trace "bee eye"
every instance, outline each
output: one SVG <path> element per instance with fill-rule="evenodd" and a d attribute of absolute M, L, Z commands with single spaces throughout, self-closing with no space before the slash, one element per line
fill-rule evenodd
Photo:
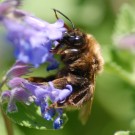
<path fill-rule="evenodd" d="M 78 46 L 82 46 L 84 42 L 83 37 L 81 36 L 70 36 L 69 40 L 73 45 Z"/>

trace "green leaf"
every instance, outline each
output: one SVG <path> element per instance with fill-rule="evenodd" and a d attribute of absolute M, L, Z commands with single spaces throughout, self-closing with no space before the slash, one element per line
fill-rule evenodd
<path fill-rule="evenodd" d="M 117 18 L 116 23 L 114 29 L 113 39 L 116 44 L 116 40 L 121 37 L 127 35 L 131 33 L 134 33 L 135 31 L 135 14 L 134 16 L 135 11 L 132 7 L 126 4 L 124 4 L 120 10 L 120 12 Z"/>
<path fill-rule="evenodd" d="M 32 104 L 28 106 L 24 104 L 20 103 L 17 103 L 18 112 L 11 113 L 7 113 L 8 117 L 14 122 L 22 126 L 23 126 L 31 128 L 40 129 L 53 129 L 53 120 L 49 121 L 48 121 L 43 118 L 42 117 L 40 113 L 40 109 L 33 104 Z M 63 114 L 63 117 L 62 115 L 64 123 L 63 125 L 64 127 L 64 125 L 67 121 L 68 120 L 66 114 Z M 4 103 L 2 107 L 3 107 L 4 112 L 6 112 L 7 108 L 7 103 Z"/>
<path fill-rule="evenodd" d="M 115 135 L 135 135 L 135 132 L 125 131 L 119 131 L 114 134 Z"/>
<path fill-rule="evenodd" d="M 127 48 L 121 45 L 120 41 L 124 41 L 122 39 L 127 36 L 134 34 L 135 34 L 135 14 L 134 16 L 135 11 L 133 7 L 127 4 L 125 4 L 121 7 L 120 12 L 117 18 L 113 35 L 113 40 L 114 44 L 118 46 L 117 48 L 115 47 L 113 48 L 111 53 L 112 55 L 112 62 L 108 62 L 106 67 L 107 70 L 110 69 L 110 71 L 116 74 L 124 80 L 126 81 L 133 86 L 135 86 L 134 84 L 135 80 L 135 65 L 134 56 L 135 56 L 133 52 L 134 48 L 133 50 L 130 46 L 131 46 L 129 42 L 129 48 L 127 44 Z M 132 53 L 131 50 L 131 48 L 132 49 Z M 125 45 L 126 46 L 127 42 Z M 129 50 L 130 48 L 130 52 Z"/>

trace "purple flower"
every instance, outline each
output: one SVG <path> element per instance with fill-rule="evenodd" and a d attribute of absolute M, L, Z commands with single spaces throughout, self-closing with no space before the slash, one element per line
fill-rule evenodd
<path fill-rule="evenodd" d="M 11 4 L 16 0 L 11 0 L 6 2 L 6 5 L 4 9 L 1 8 L 4 3 L 1 4 L 0 7 L 2 11 L 0 13 L 1 22 L 6 29 L 7 33 L 8 40 L 12 43 L 15 49 L 15 55 L 17 59 L 24 62 L 24 63 L 28 63 L 32 64 L 36 67 L 45 62 L 52 62 L 52 60 L 55 61 L 52 54 L 50 53 L 50 49 L 51 49 L 55 41 L 56 41 L 62 38 L 63 37 L 63 33 L 67 30 L 64 28 L 64 24 L 63 20 L 59 19 L 53 24 L 51 24 L 33 16 L 20 10 L 17 10 L 15 4 Z M 52 66 L 56 68 L 58 63 L 56 62 L 55 63 L 57 64 Z"/>
<path fill-rule="evenodd" d="M 13 88 L 10 90 L 4 91 L 1 96 L 2 100 L 6 100 L 4 99 L 8 100 L 8 105 L 7 112 L 17 112 L 17 108 L 16 104 L 17 100 L 18 102 L 22 102 L 28 105 L 31 103 L 30 96 L 31 96 L 30 93 L 29 93 L 22 88 L 21 86 L 21 82 L 19 83 L 17 87 Z"/>
<path fill-rule="evenodd" d="M 19 83 L 18 82 L 19 80 L 16 81 L 12 81 L 12 78 L 14 80 L 16 76 L 17 77 L 20 77 L 27 74 L 31 72 L 30 69 L 33 67 L 31 66 L 30 66 L 20 61 L 16 61 L 16 63 L 9 69 L 5 75 L 2 80 L 2 83 L 0 83 L 0 90 L 4 84 L 8 81 L 10 81 L 8 83 L 10 88 L 10 85 L 15 85 Z M 21 81 L 22 78 L 20 78 Z M 13 83 L 15 82 L 15 84 Z"/>
<path fill-rule="evenodd" d="M 36 97 L 36 99 L 38 102 L 43 99 L 47 97 L 49 97 L 50 98 L 52 102 L 56 102 L 65 100 L 67 96 L 68 97 L 72 92 L 72 87 L 71 85 L 67 85 L 65 89 L 61 90 L 54 87 L 52 82 L 49 82 L 47 87 L 47 85 L 35 85 L 35 82 L 34 84 L 26 82 L 23 82 L 24 88 L 26 89 Z"/>
<path fill-rule="evenodd" d="M 16 102 L 21 102 L 27 105 L 29 105 L 33 102 L 38 106 L 40 107 L 42 117 L 47 120 L 53 120 L 57 115 L 57 117 L 54 121 L 53 125 L 55 129 L 60 129 L 63 123 L 62 117 L 63 111 L 63 109 L 61 108 L 51 108 L 50 105 L 59 102 L 64 102 L 68 96 L 72 93 L 72 86 L 70 85 L 66 85 L 65 89 L 58 89 L 54 87 L 53 82 L 50 82 L 43 85 L 44 84 L 40 84 L 29 82 L 28 80 L 18 77 L 13 77 L 15 78 L 11 78 L 7 83 L 9 90 L 3 92 L 1 96 L 2 97 L 2 101 L 6 100 L 8 101 L 8 105 L 7 112 L 17 112 L 17 109 Z"/>
<path fill-rule="evenodd" d="M 43 117 L 47 120 L 51 120 L 55 114 L 56 112 L 57 111 L 53 108 L 49 108 L 51 109 L 45 111 L 43 114 L 44 114 Z"/>
<path fill-rule="evenodd" d="M 30 69 L 33 67 L 31 66 L 30 66 L 20 61 L 16 61 L 16 63 L 10 68 L 11 69 L 7 71 L 6 76 L 8 78 L 18 77 L 22 76 L 31 72 Z"/>
<path fill-rule="evenodd" d="M 135 50 L 135 33 L 133 33 L 122 37 L 117 40 L 117 44 L 120 45 L 118 46 L 124 49 Z"/>
<path fill-rule="evenodd" d="M 31 82 L 26 79 L 20 77 L 23 75 L 29 74 L 31 66 L 19 61 L 17 61 L 6 74 L 4 83 L 6 83 L 9 89 L 9 90 L 3 92 L 1 96 L 2 100 L 2 101 L 7 100 L 8 102 L 7 112 L 15 112 L 19 111 L 17 109 L 16 102 L 21 102 L 27 105 L 29 105 L 33 102 L 38 106 L 40 107 L 42 117 L 47 120 L 53 120 L 57 115 L 57 117 L 54 121 L 54 128 L 57 129 L 61 127 L 63 122 L 62 118 L 63 110 L 60 108 L 50 108 L 51 104 L 60 103 L 65 101 L 67 97 L 71 94 L 73 90 L 71 85 L 66 85 L 64 89 L 61 89 L 55 88 L 53 82 L 47 82 L 43 84 L 39 84 L 35 82 Z"/>
<path fill-rule="evenodd" d="M 11 113 L 12 112 L 18 112 L 16 102 L 21 102 L 26 105 L 30 105 L 32 102 L 41 109 L 41 115 L 46 121 L 53 120 L 53 125 L 54 129 L 60 129 L 63 123 L 63 108 L 53 108 L 54 104 L 65 102 L 66 100 L 71 94 L 73 90 L 71 85 L 67 84 L 64 89 L 59 89 L 54 86 L 53 82 L 48 82 L 41 84 L 35 82 L 31 82 L 24 78 L 20 78 L 24 75 L 26 75 L 31 72 L 30 69 L 34 67 L 27 64 L 31 64 L 37 67 L 41 64 L 46 62 L 48 65 L 47 70 L 57 69 L 59 63 L 55 60 L 53 55 L 50 51 L 53 45 L 54 47 L 58 41 L 62 39 L 64 31 L 66 31 L 63 20 L 58 19 L 55 23 L 51 24 L 27 13 L 23 11 L 17 9 L 21 2 L 20 0 L 6 0 L 0 4 L 0 21 L 1 25 L 5 28 L 7 34 L 7 38 L 15 49 L 15 55 L 17 59 L 16 63 L 12 66 L 10 70 L 6 73 L 0 86 L 0 88 L 6 83 L 8 90 L 3 92 L 1 96 L 2 101 L 8 101 L 7 112 Z"/>
<path fill-rule="evenodd" d="M 51 62 L 48 60 L 53 59 L 53 55 L 49 52 L 52 46 L 54 41 L 62 38 L 62 34 L 64 31 L 64 29 L 60 28 L 64 26 L 61 25 L 61 26 L 58 25 L 61 24 L 61 20 L 58 20 L 56 24 L 55 22 L 55 25 L 51 24 L 46 25 L 40 29 L 36 29 L 36 28 L 31 26 L 28 24 L 18 24 L 18 22 L 10 21 L 12 20 L 10 20 L 4 21 L 4 24 L 7 29 L 8 33 L 8 38 L 14 46 L 15 48 L 15 55 L 19 61 L 20 60 L 23 61 L 23 62 L 32 64 L 37 67 L 41 64 L 45 62 Z M 39 27 L 37 22 L 37 27 Z M 32 17 L 35 19 L 38 19 L 36 18 Z M 17 26 L 16 27 L 16 28 L 13 27 Z M 53 61 L 55 61 L 54 59 Z M 16 26 L 13 26 L 14 25 Z"/>
<path fill-rule="evenodd" d="M 14 11 L 15 8 L 21 4 L 21 0 L 6 0 L 1 3 L 0 4 L 0 18 L 2 19 L 4 16 L 5 15 L 9 13 Z"/>
<path fill-rule="evenodd" d="M 118 46 L 119 44 L 119 47 L 123 49 L 127 49 L 133 52 L 135 52 L 135 33 L 132 33 L 124 36 L 118 37 L 120 38 L 115 39 L 115 42 Z"/>
<path fill-rule="evenodd" d="M 62 126 L 63 122 L 63 120 L 59 117 L 57 117 L 54 122 L 53 125 L 54 129 L 58 129 Z"/>

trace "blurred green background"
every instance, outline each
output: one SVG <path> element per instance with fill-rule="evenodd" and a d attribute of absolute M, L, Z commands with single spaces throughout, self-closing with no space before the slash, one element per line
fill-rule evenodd
<path fill-rule="evenodd" d="M 14 129 L 15 135 L 81 135 L 79 134 L 88 135 L 112 135 L 116 132 L 120 130 L 135 130 L 135 85 L 130 83 L 123 77 L 119 74 L 119 70 L 130 70 L 129 61 L 129 52 L 125 51 L 119 50 L 113 45 L 112 36 L 115 26 L 115 22 L 121 6 L 125 3 L 127 3 L 133 7 L 135 7 L 135 0 L 24 0 L 23 4 L 21 8 L 49 22 L 55 22 L 56 19 L 53 12 L 52 8 L 58 9 L 66 15 L 72 20 L 76 27 L 87 33 L 92 33 L 102 47 L 102 51 L 106 64 L 103 73 L 97 76 L 95 96 L 93 105 L 91 115 L 86 125 L 82 125 L 78 118 L 78 111 L 72 111 L 67 113 L 69 120 L 64 129 L 56 131 L 49 130 L 45 131 L 37 130 L 19 126 L 14 124 Z M 0 75 L 2 77 L 8 68 L 12 65 L 14 60 L 12 48 L 5 43 L 4 38 L 1 34 L 0 39 Z M 108 68 L 108 62 L 116 62 L 121 68 L 116 71 Z M 6 135 L 6 132 L 2 116 L 0 116 L 0 135 Z M 71 24 L 65 19 L 66 23 Z M 110 66 L 114 66 L 113 64 Z"/>

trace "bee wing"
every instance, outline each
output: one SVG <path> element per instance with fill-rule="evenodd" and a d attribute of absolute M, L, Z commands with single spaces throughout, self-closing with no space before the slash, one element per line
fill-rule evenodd
<path fill-rule="evenodd" d="M 86 124 L 87 121 L 90 115 L 93 102 L 94 94 L 94 85 L 92 86 L 90 86 L 91 97 L 90 98 L 81 108 L 79 114 L 79 118 L 84 126 L 85 123 Z"/>

